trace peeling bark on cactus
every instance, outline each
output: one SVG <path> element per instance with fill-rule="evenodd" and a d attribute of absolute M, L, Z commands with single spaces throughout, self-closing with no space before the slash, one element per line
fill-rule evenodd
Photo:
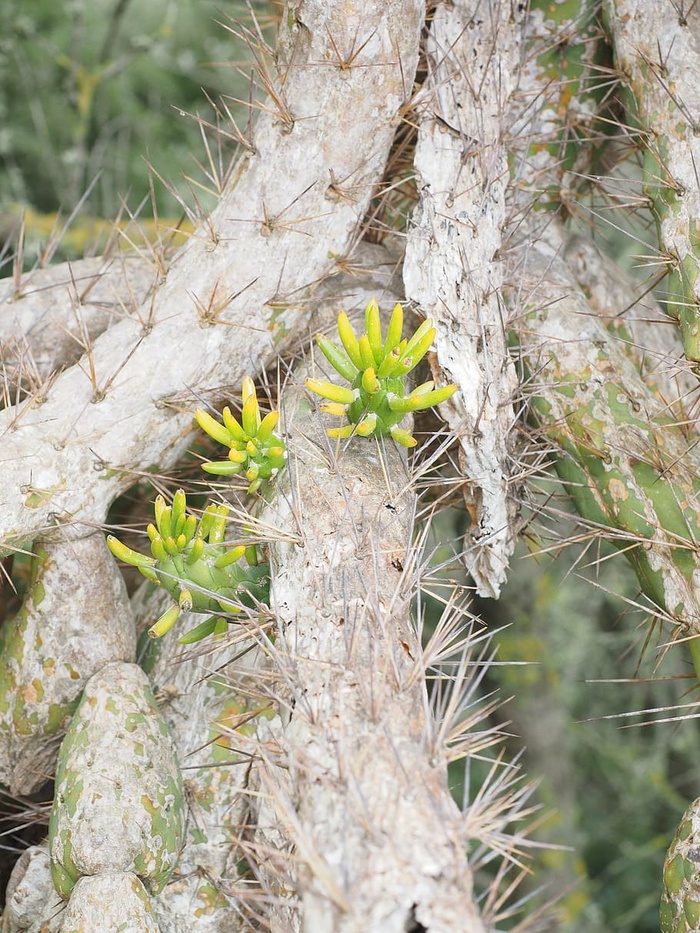
<path fill-rule="evenodd" d="M 490 14 L 483 13 L 483 4 L 465 1 L 438 5 L 432 20 L 427 50 L 429 77 L 425 86 L 428 95 L 420 122 L 415 158 L 420 198 L 408 239 L 404 269 L 407 297 L 416 301 L 424 314 L 435 321 L 437 357 L 447 382 L 456 382 L 461 391 L 439 409 L 460 441 L 460 465 L 466 480 L 464 493 L 471 521 L 465 542 L 465 561 L 481 595 L 498 597 L 515 543 L 516 495 L 510 485 L 514 467 L 510 451 L 514 418 L 512 400 L 518 380 L 507 350 L 505 313 L 500 294 L 504 271 L 499 255 L 506 216 L 505 194 L 508 172 L 503 122 L 517 75 L 522 40 L 519 23 L 506 4 L 489 4 Z"/>
<path fill-rule="evenodd" d="M 337 262 L 351 250 L 358 226 L 384 168 L 402 105 L 411 94 L 424 11 L 423 0 L 376 0 L 372 3 L 301 1 L 291 4 L 282 24 L 276 59 L 278 102 L 268 101 L 254 128 L 251 151 L 241 159 L 214 213 L 174 258 L 160 286 L 139 311 L 98 338 L 83 362 L 62 373 L 40 406 L 1 412 L 4 435 L 0 485 L 5 495 L 0 520 L 0 540 L 7 546 L 35 536 L 52 517 L 102 521 L 109 503 L 133 481 L 134 474 L 156 463 L 164 470 L 185 450 L 191 430 L 191 403 L 212 387 L 230 384 L 272 362 L 305 317 L 307 297 L 317 281 L 337 271 Z M 364 45 L 350 67 L 337 59 L 361 37 Z M 26 507 L 31 494 L 43 500 L 33 510 Z"/>

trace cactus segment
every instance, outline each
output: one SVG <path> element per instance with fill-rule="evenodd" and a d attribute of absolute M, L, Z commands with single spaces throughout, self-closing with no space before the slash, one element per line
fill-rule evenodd
<path fill-rule="evenodd" d="M 676 834 L 667 852 L 663 870 L 663 890 L 660 907 L 660 933 L 700 933 L 700 797 L 687 808 L 682 818 Z"/>
<path fill-rule="evenodd" d="M 53 881 L 59 895 L 68 900 L 79 877 L 118 872 L 134 872 L 151 893 L 160 893 L 176 866 L 185 837 L 186 807 L 182 778 L 170 733 L 153 697 L 147 677 L 138 665 L 117 662 L 108 665 L 89 680 L 59 752 L 55 795 L 50 819 L 49 840 Z"/>
<path fill-rule="evenodd" d="M 84 876 L 78 879 L 68 904 L 62 916 L 61 933 L 103 933 L 108 930 L 122 931 L 137 931 L 141 933 L 160 933 L 160 929 L 147 892 L 139 879 L 132 872 L 112 872 L 88 877 Z"/>
<path fill-rule="evenodd" d="M 212 504 L 208 506 L 198 524 L 195 517 L 186 513 L 185 491 L 177 490 L 171 507 L 167 506 L 162 496 L 157 496 L 154 509 L 156 524 L 148 526 L 152 557 L 147 557 L 125 546 L 112 536 L 108 536 L 107 544 L 116 557 L 137 568 L 146 577 L 166 589 L 176 601 L 149 629 L 150 636 L 157 638 L 168 632 L 184 610 L 205 613 L 240 612 L 242 606 L 253 608 L 268 601 L 269 572 L 267 563 L 258 563 L 255 545 L 238 545 L 231 549 L 224 545 L 228 507 Z M 184 530 L 176 537 L 166 535 L 167 531 L 172 532 L 179 524 Z"/>
<path fill-rule="evenodd" d="M 538 54 L 533 57 L 532 83 L 541 96 L 528 115 L 532 121 L 525 132 L 519 128 L 522 138 L 530 139 L 526 157 L 517 164 L 518 185 L 535 195 L 535 210 L 559 211 L 566 200 L 577 196 L 570 188 L 587 174 L 594 149 L 588 143 L 593 139 L 600 148 L 603 135 L 609 131 L 610 120 L 598 118 L 606 103 L 606 91 L 599 77 L 609 53 L 599 20 L 599 4 L 594 0 L 561 0 L 555 4 L 548 0 L 531 0 L 529 26 Z"/>
<path fill-rule="evenodd" d="M 640 126 L 639 136 L 646 145 L 642 168 L 643 187 L 656 222 L 659 255 L 665 262 L 668 274 L 663 284 L 667 312 L 678 321 L 686 358 L 696 363 L 700 362 L 700 219 L 698 215 L 698 166 L 700 159 L 700 144 L 698 137 L 697 75 L 700 69 L 700 48 L 697 41 L 697 29 L 678 19 L 681 28 L 670 29 L 665 41 L 672 54 L 660 54 L 660 34 L 669 27 L 664 6 L 652 4 L 646 16 L 639 18 L 635 5 L 626 0 L 618 0 L 609 5 L 617 68 L 625 77 L 630 93 L 630 123 Z"/>
<path fill-rule="evenodd" d="M 274 430 L 279 419 L 279 412 L 270 412 L 263 419 L 261 415 L 254 384 L 251 378 L 247 376 L 243 378 L 241 423 L 234 417 L 227 406 L 222 413 L 223 425 L 202 409 L 196 409 L 194 415 L 199 426 L 212 438 L 229 448 L 228 460 L 205 462 L 201 467 L 208 473 L 221 476 L 244 475 L 249 480 L 248 493 L 254 493 L 268 480 L 272 479 L 285 465 L 287 455 L 284 441 Z"/>
<path fill-rule="evenodd" d="M 104 665 L 117 660 L 133 661 L 137 642 L 124 579 L 105 545 L 103 535 L 95 533 L 83 538 L 52 541 L 48 539 L 34 541 L 34 553 L 27 565 L 31 570 L 29 586 L 21 607 L 14 618 L 8 618 L 2 627 L 0 659 L 0 784 L 12 794 L 26 795 L 38 790 L 55 768 L 57 735 L 64 733 L 76 708 L 86 680 Z M 66 599 L 67 574 L 79 574 L 73 599 Z"/>
<path fill-rule="evenodd" d="M 407 395 L 404 377 L 419 364 L 433 342 L 435 330 L 430 320 L 424 321 L 409 340 L 402 339 L 403 311 L 399 303 L 394 308 L 383 340 L 378 303 L 373 298 L 367 305 L 365 313 L 365 333 L 357 338 L 346 314 L 341 311 L 337 324 L 342 350 L 322 335 L 317 335 L 317 342 L 324 355 L 338 373 L 352 384 L 350 388 L 318 379 L 308 378 L 305 385 L 309 390 L 327 400 L 319 407 L 322 412 L 347 419 L 349 423 L 328 429 L 326 433 L 331 438 L 349 438 L 356 434 L 365 437 L 391 437 L 402 446 L 413 447 L 417 443 L 408 431 L 398 426 L 406 414 L 440 404 L 452 396 L 457 387 L 453 384 L 437 388 L 432 380 Z"/>

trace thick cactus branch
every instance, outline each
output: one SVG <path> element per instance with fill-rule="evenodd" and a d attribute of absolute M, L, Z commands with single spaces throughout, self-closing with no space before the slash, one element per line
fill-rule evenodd
<path fill-rule="evenodd" d="M 661 259 L 670 269 L 666 286 L 669 311 L 679 319 L 686 356 L 693 361 L 700 361 L 700 85 L 700 8 L 691 2 L 686 15 L 681 4 L 647 2 L 643 0 L 608 0 L 609 21 L 618 65 L 626 77 L 633 96 L 641 134 L 648 148 L 644 160 L 644 181 L 657 221 Z"/>
<path fill-rule="evenodd" d="M 488 14 L 477 12 L 485 5 L 465 0 L 437 6 L 427 42 L 428 78 L 425 85 L 426 101 L 420 120 L 415 159 L 420 198 L 407 243 L 404 273 L 407 294 L 436 325 L 437 358 L 447 380 L 455 382 L 461 390 L 439 409 L 460 441 L 460 465 L 466 479 L 465 496 L 472 521 L 465 544 L 465 560 L 481 594 L 498 596 L 515 542 L 516 495 L 510 485 L 514 471 L 511 453 L 513 414 L 512 400 L 517 380 L 506 348 L 506 323 L 499 290 L 503 281 L 503 266 L 499 258 L 506 215 L 505 192 L 508 176 L 504 123 L 522 49 L 521 25 L 507 4 L 490 2 Z"/>
<path fill-rule="evenodd" d="M 648 289 L 634 280 L 616 263 L 600 251 L 592 240 L 583 236 L 575 235 L 567 239 L 563 251 L 563 257 L 594 310 L 605 323 L 609 331 L 618 337 L 626 354 L 634 361 L 648 388 L 655 392 L 671 417 L 675 418 L 679 426 L 697 432 L 700 428 L 700 388 L 691 363 L 685 358 L 679 329 L 669 325 L 668 317 Z"/>
<path fill-rule="evenodd" d="M 6 279 L 0 283 L 0 352 L 4 369 L 3 374 L 9 390 L 20 382 L 31 395 L 54 374 L 77 361 L 99 335 L 144 304 L 159 280 L 159 271 L 144 258 L 136 255 L 119 255 L 114 257 L 90 258 L 29 272 L 18 280 Z M 15 400 L 9 392 L 5 404 L 10 406 Z"/>
<path fill-rule="evenodd" d="M 133 661 L 136 647 L 134 625 L 123 579 L 106 547 L 101 532 L 80 538 L 35 542 L 32 584 L 17 616 L 5 623 L 0 651 L 0 781 L 15 794 L 28 794 L 38 789 L 54 774 L 57 749 L 87 680 L 109 663 L 115 661 Z"/>
<path fill-rule="evenodd" d="M 135 315 L 118 323 L 94 342 L 80 364 L 62 374 L 41 404 L 18 415 L 12 408 L 2 413 L 3 443 L 0 483 L 3 493 L 0 538 L 10 545 L 31 537 L 54 521 L 102 520 L 109 502 L 140 472 L 156 462 L 165 469 L 184 451 L 191 423 L 190 404 L 206 388 L 239 382 L 243 375 L 269 363 L 306 315 L 305 299 L 315 282 L 336 270 L 335 260 L 346 255 L 385 163 L 403 102 L 411 94 L 424 8 L 421 0 L 362 3 L 306 1 L 291 4 L 283 20 L 275 64 L 278 87 L 255 126 L 251 150 L 241 160 L 215 211 L 176 256 L 157 291 Z M 338 50 L 352 47 L 361 33 L 367 40 L 350 67 L 338 58 Z M 28 496 L 40 500 L 28 510 Z"/>
<path fill-rule="evenodd" d="M 608 533 L 634 566 L 644 592 L 668 620 L 677 623 L 681 635 L 700 635 L 700 589 L 697 554 L 700 537 L 700 468 L 695 449 L 662 400 L 645 381 L 625 348 L 625 344 L 598 318 L 561 257 L 565 236 L 555 221 L 548 225 L 548 242 L 542 239 L 527 251 L 527 258 L 513 273 L 520 283 L 518 298 L 524 313 L 516 323 L 525 364 L 534 381 L 530 389 L 532 409 L 547 436 L 563 451 L 556 465 L 582 517 Z"/>
<path fill-rule="evenodd" d="M 261 775 L 262 789 L 296 847 L 297 885 L 305 931 L 336 933 L 355 930 L 397 933 L 420 926 L 435 932 L 484 930 L 471 893 L 471 876 L 465 853 L 464 821 L 446 785 L 446 754 L 435 738 L 427 701 L 422 650 L 410 618 L 410 599 L 415 571 L 410 552 L 415 504 L 404 454 L 393 443 L 358 437 L 334 440 L 325 436 L 325 419 L 313 410 L 300 387 L 290 386 L 282 400 L 289 448 L 289 470 L 280 477 L 273 502 L 261 517 L 279 530 L 279 540 L 271 541 L 272 599 L 280 626 L 272 655 L 282 674 L 280 688 L 287 709 L 280 750 L 282 770 L 268 751 Z"/>

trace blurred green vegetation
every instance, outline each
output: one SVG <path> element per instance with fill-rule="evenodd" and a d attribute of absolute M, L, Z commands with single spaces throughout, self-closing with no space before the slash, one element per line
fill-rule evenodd
<path fill-rule="evenodd" d="M 213 204 L 215 196 L 199 185 L 206 181 L 193 159 L 205 159 L 199 125 L 187 114 L 196 114 L 213 123 L 215 113 L 204 92 L 217 104 L 222 93 L 245 129 L 248 108 L 236 104 L 232 98 L 248 99 L 245 45 L 221 24 L 231 27 L 239 16 L 250 18 L 241 0 L 154 0 L 145 4 L 130 0 L 75 0 L 59 4 L 41 0 L 28 4 L 18 0 L 5 0 L 0 6 L 0 234 L 12 232 L 21 209 L 32 209 L 34 224 L 28 224 L 29 233 L 45 243 L 58 210 L 64 219 L 83 198 L 79 214 L 87 218 L 88 229 L 67 239 L 66 254 L 81 254 L 98 217 L 111 222 L 125 204 L 143 217 L 153 216 L 154 205 L 160 216 L 176 218 L 182 214 L 181 206 L 158 180 L 151 184 L 149 162 L 163 179 L 172 182 L 187 203 L 194 201 L 182 176 L 193 177 L 197 199 L 205 206 Z M 270 20 L 266 5 L 255 4 L 263 25 Z M 233 151 L 221 153 L 225 165 Z M 72 229 L 81 227 L 79 217 Z"/>
<path fill-rule="evenodd" d="M 645 645 L 651 622 L 633 572 L 617 549 L 594 539 L 588 548 L 575 541 L 577 526 L 566 499 L 556 494 L 554 510 L 534 517 L 525 540 L 518 547 L 503 594 L 497 602 L 475 597 L 470 608 L 492 631 L 497 655 L 482 686 L 482 696 L 496 689 L 505 703 L 490 719 L 491 725 L 505 724 L 509 761 L 522 752 L 523 781 L 539 782 L 530 802 L 541 806 L 541 824 L 531 838 L 556 848 L 531 849 L 531 875 L 521 884 L 518 895 L 532 898 L 524 914 L 561 895 L 555 918 L 537 929 L 560 933 L 657 933 L 661 871 L 666 850 L 688 802 L 698 795 L 700 752 L 696 740 L 695 710 L 674 708 L 699 701 L 692 670 L 683 650 L 659 650 L 656 632 Z M 443 576 L 458 580 L 460 570 L 449 562 L 465 530 L 464 514 L 456 510 L 436 518 L 432 532 L 433 564 L 444 565 Z M 490 769 L 489 762 L 470 762 L 469 789 L 465 791 L 464 763 L 458 762 L 451 770 L 453 792 L 458 802 L 474 798 Z M 476 889 L 486 890 L 495 867 L 492 863 L 477 873 Z M 428 628 L 433 628 L 441 610 L 437 602 L 428 598 Z M 515 929 L 523 914 L 500 924 L 498 929 Z M 541 480 L 548 492 L 557 492 L 556 477 Z M 510 830 L 516 833 L 527 827 L 515 824 Z M 493 760 L 498 748 L 485 754 Z"/>

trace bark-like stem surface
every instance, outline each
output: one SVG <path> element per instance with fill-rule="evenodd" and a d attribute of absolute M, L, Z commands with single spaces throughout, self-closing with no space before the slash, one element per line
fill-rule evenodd
<path fill-rule="evenodd" d="M 472 521 L 465 542 L 465 560 L 481 594 L 497 598 L 515 542 L 515 497 L 509 481 L 514 470 L 510 452 L 514 416 L 512 400 L 518 382 L 506 346 L 506 325 L 500 291 L 504 271 L 499 256 L 506 216 L 505 190 L 508 180 L 504 122 L 521 52 L 520 24 L 505 3 L 490 4 L 489 14 L 478 14 L 479 2 L 461 2 L 439 5 L 434 13 L 427 45 L 429 76 L 425 86 L 427 97 L 420 123 L 415 159 L 420 197 L 408 240 L 404 272 L 407 293 L 435 323 L 437 356 L 447 382 L 455 382 L 461 390 L 439 409 L 460 441 L 460 466 L 466 479 L 465 497 Z"/>
<path fill-rule="evenodd" d="M 278 529 L 280 539 L 271 543 L 273 607 L 278 614 L 279 632 L 272 654 L 287 685 L 288 708 L 283 757 L 287 771 L 266 763 L 261 783 L 296 846 L 298 892 L 302 907 L 302 929 L 308 933 L 399 933 L 422 925 L 433 933 L 483 930 L 472 896 L 463 835 L 465 821 L 447 789 L 445 756 L 436 740 L 427 695 L 421 646 L 410 616 L 410 598 L 416 579 L 412 541 L 415 502 L 404 452 L 391 443 L 355 438 L 337 443 L 326 437 L 320 415 L 302 389 L 291 386 L 282 400 L 290 455 L 288 471 L 280 480 L 264 520 Z"/>

